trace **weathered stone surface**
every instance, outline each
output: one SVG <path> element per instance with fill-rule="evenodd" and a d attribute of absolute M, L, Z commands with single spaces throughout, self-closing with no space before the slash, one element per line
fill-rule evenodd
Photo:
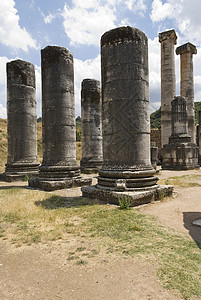
<path fill-rule="evenodd" d="M 80 182 L 80 169 L 76 162 L 76 143 L 75 112 L 74 89 L 74 79 L 73 56 L 71 52 L 66 48 L 55 46 L 48 46 L 41 50 L 42 72 L 42 119 L 43 141 L 43 161 L 40 168 L 39 177 L 34 179 L 29 180 L 29 186 L 36 187 L 46 190 L 52 190 L 60 188 L 70 187 Z M 90 179 L 86 180 L 87 184 L 91 184 L 91 179 Z"/>
<path fill-rule="evenodd" d="M 12 181 L 22 180 L 37 174 L 39 165 L 37 161 L 37 128 L 36 105 L 35 75 L 35 68 L 31 63 L 20 60 L 15 60 L 7 63 L 7 123 L 8 145 L 8 153 L 5 173 L 1 175 L 1 180 Z"/>
<path fill-rule="evenodd" d="M 158 187 L 157 182 L 158 178 L 154 176 L 156 170 L 151 166 L 150 155 L 150 126 L 149 103 L 148 61 L 148 56 L 147 37 L 142 31 L 128 26 L 114 29 L 106 32 L 101 39 L 102 101 L 103 143 L 103 165 L 99 172 L 98 183 L 95 187 L 82 188 L 83 196 L 88 196 L 104 200 L 110 203 L 118 204 L 118 197 L 122 195 L 128 195 L 132 197 L 132 205 L 135 205 L 149 202 L 153 199 Z"/>
<path fill-rule="evenodd" d="M 156 143 L 155 142 L 151 142 L 151 149 L 150 147 L 151 155 L 151 162 L 152 166 L 156 169 L 156 167 L 158 159 L 158 147 L 156 147 Z"/>
<path fill-rule="evenodd" d="M 139 191 L 131 192 L 127 191 L 121 192 L 123 191 L 116 191 L 105 189 L 98 189 L 98 188 L 94 186 L 86 187 L 82 187 L 82 193 L 83 197 L 86 197 L 103 201 L 103 202 L 112 204 L 119 205 L 119 199 L 125 198 L 126 195 L 129 198 L 130 202 L 130 206 L 136 206 L 146 204 L 161 199 L 161 198 L 171 196 L 173 192 L 173 186 L 167 186 L 159 185 L 156 187 L 154 187 L 150 189 Z"/>
<path fill-rule="evenodd" d="M 175 97 L 171 104 L 172 104 L 172 134 L 169 139 L 169 144 L 165 145 L 162 150 L 163 160 L 163 169 L 184 170 L 199 168 L 198 161 L 198 149 L 197 145 L 191 142 L 191 137 L 186 133 L 188 132 L 187 123 L 186 101 L 184 97 Z"/>
<path fill-rule="evenodd" d="M 193 54 L 197 54 L 197 50 L 195 46 L 191 43 L 187 43 L 179 47 L 177 47 L 176 52 L 177 55 L 180 55 L 180 74 L 181 78 L 180 87 L 180 92 L 181 96 L 185 97 L 187 104 L 188 128 L 188 133 L 191 137 L 191 142 L 195 144 L 195 121 L 194 100 L 194 85 L 193 64 Z"/>
<path fill-rule="evenodd" d="M 94 173 L 98 172 L 101 166 L 103 161 L 102 150 L 102 124 L 101 101 L 100 86 L 100 82 L 94 79 L 85 79 L 82 81 L 81 100 L 81 122 L 82 128 L 81 126 L 82 142 L 82 158 L 80 164 L 82 173 Z"/>
<path fill-rule="evenodd" d="M 171 102 L 176 94 L 176 89 L 175 66 L 175 56 L 174 45 L 176 44 L 177 38 L 176 34 L 174 30 L 170 30 L 160 33 L 159 34 L 159 41 L 161 44 L 161 132 L 162 146 L 169 143 L 169 138 L 171 134 Z"/>
<path fill-rule="evenodd" d="M 199 144 L 198 142 L 199 146 L 199 165 L 201 165 L 201 111 L 199 111 L 199 123 L 198 136 Z"/>

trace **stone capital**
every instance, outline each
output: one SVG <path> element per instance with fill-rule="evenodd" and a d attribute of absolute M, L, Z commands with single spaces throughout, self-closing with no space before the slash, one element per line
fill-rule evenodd
<path fill-rule="evenodd" d="M 185 43 L 187 44 L 184 44 L 176 48 L 176 53 L 177 55 L 181 54 L 179 55 L 186 53 L 197 54 L 197 51 L 196 46 L 190 43 Z"/>
<path fill-rule="evenodd" d="M 176 45 L 177 41 L 177 36 L 174 29 L 160 33 L 159 34 L 159 41 L 160 43 L 166 40 L 172 39 L 173 40 L 175 45 Z"/>

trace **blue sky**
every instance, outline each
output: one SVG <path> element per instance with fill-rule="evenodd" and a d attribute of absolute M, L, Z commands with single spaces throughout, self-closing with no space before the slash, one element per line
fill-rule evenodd
<path fill-rule="evenodd" d="M 197 46 L 198 53 L 194 57 L 194 65 L 195 101 L 201 101 L 201 20 L 200 16 L 201 6 L 201 0 L 125 0 L 50 0 L 0 0 L 0 113 L 0 118 L 6 118 L 6 62 L 18 58 L 29 61 L 35 65 L 36 73 L 37 95 L 37 114 L 41 117 L 41 81 L 40 50 L 48 45 L 56 45 L 68 48 L 74 54 L 75 90 L 76 116 L 80 115 L 80 89 L 81 81 L 85 78 L 91 78 L 100 79 L 100 37 L 104 32 L 116 27 L 129 25 L 140 29 L 146 34 L 149 40 L 149 70 L 150 92 L 150 112 L 156 110 L 160 105 L 160 45 L 158 41 L 158 33 L 170 29 L 175 29 L 178 37 L 177 46 L 190 42 Z M 177 88 L 177 95 L 179 95 L 179 81 L 180 83 L 179 57 L 175 55 Z"/>

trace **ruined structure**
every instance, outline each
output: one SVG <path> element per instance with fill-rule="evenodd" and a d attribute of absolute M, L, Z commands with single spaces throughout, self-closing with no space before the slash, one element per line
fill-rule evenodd
<path fill-rule="evenodd" d="M 193 65 L 193 54 L 197 54 L 197 50 L 195 46 L 191 43 L 187 43 L 179 47 L 177 47 L 176 52 L 177 55 L 180 55 L 180 74 L 181 78 L 180 87 L 180 95 L 184 97 L 186 97 L 185 98 L 187 102 L 187 115 L 188 133 L 191 137 L 191 141 L 195 144 L 195 122 L 194 101 L 194 86 Z"/>
<path fill-rule="evenodd" d="M 138 29 L 130 27 L 121 27 L 109 31 L 104 34 L 101 39 L 101 58 L 102 80 L 102 94 L 103 150 L 103 165 L 99 172 L 98 183 L 96 186 L 82 188 L 83 196 L 101 199 L 108 202 L 118 204 L 118 198 L 128 195 L 131 201 L 131 205 L 136 205 L 149 202 L 157 197 L 159 189 L 157 182 L 158 178 L 154 176 L 156 170 L 151 166 L 150 155 L 150 126 L 149 103 L 148 61 L 148 43 L 146 35 Z M 167 189 L 171 193 L 171 187 Z"/>
<path fill-rule="evenodd" d="M 82 172 L 87 173 L 94 173 L 98 172 L 102 164 L 103 159 L 102 154 L 102 126 L 101 105 L 100 82 L 94 79 L 84 79 L 82 83 L 81 98 L 81 133 L 82 139 L 81 137 L 82 143 L 82 158 L 80 164 Z"/>
<path fill-rule="evenodd" d="M 177 38 L 176 34 L 174 30 L 170 30 L 165 32 L 159 33 L 159 41 L 161 44 L 161 132 L 162 146 L 168 144 L 169 138 L 171 134 L 171 102 L 176 94 L 176 89 L 175 66 L 175 56 L 174 45 L 176 44 Z"/>
<path fill-rule="evenodd" d="M 80 177 L 80 169 L 76 161 L 76 138 L 75 115 L 74 86 L 74 79 L 73 56 L 71 52 L 66 48 L 54 46 L 48 46 L 41 51 L 42 69 L 42 126 L 43 134 L 43 161 L 40 169 L 39 176 L 29 181 L 29 186 L 36 187 L 46 190 L 53 190 L 75 186 L 87 185 L 91 184 L 91 179 L 84 179 Z"/>
<path fill-rule="evenodd" d="M 169 144 L 164 145 L 162 150 L 163 160 L 163 169 L 183 170 L 192 169 L 198 168 L 198 148 L 196 144 L 191 142 L 191 137 L 188 133 L 187 120 L 186 101 L 184 97 L 179 96 L 174 99 L 171 103 L 172 107 L 172 133 L 169 139 Z"/>
<path fill-rule="evenodd" d="M 37 174 L 39 165 L 37 161 L 37 128 L 36 105 L 35 73 L 35 68 L 31 63 L 20 60 L 15 60 L 7 63 L 7 127 L 8 149 L 7 163 L 6 164 L 5 173 L 1 175 L 1 179 L 6 181 L 23 180 L 28 178 Z"/>

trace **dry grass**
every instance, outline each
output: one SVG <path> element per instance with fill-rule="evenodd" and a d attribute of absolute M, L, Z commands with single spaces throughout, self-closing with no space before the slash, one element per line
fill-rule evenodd
<path fill-rule="evenodd" d="M 25 244 L 29 245 L 33 243 L 43 243 L 60 239 L 67 241 L 81 236 L 81 238 L 92 242 L 97 245 L 93 249 L 93 254 L 91 249 L 85 249 L 75 245 L 75 249 L 69 256 L 68 260 L 75 260 L 75 263 L 82 265 L 86 264 L 88 260 L 102 249 L 107 253 L 119 254 L 123 257 L 141 257 L 159 265 L 158 275 L 163 285 L 171 289 L 177 289 L 185 299 L 195 296 L 201 297 L 201 285 L 200 283 L 201 271 L 200 267 L 201 261 L 200 249 L 196 243 L 191 241 L 182 235 L 176 234 L 170 229 L 164 228 L 158 224 L 156 219 L 150 216 L 142 215 L 138 211 L 133 209 L 127 210 L 121 210 L 114 206 L 104 205 L 100 205 L 91 200 L 79 197 L 75 198 L 71 198 L 58 196 L 51 193 L 23 188 L 4 188 L 0 190 L 0 235 L 2 239 L 6 239 L 17 246 Z"/>
<path fill-rule="evenodd" d="M 170 177 L 166 179 L 160 180 L 159 180 L 158 184 L 172 185 L 184 188 L 195 187 L 200 187 L 201 185 L 201 175 L 182 175 L 184 176 L 180 176 Z"/>

